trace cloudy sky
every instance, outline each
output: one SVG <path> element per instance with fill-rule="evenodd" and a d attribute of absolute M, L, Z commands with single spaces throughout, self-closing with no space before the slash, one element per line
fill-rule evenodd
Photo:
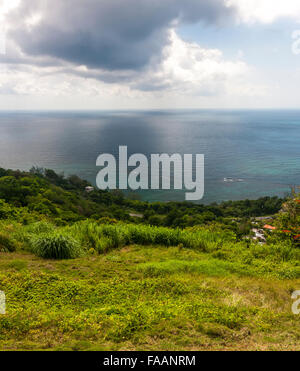
<path fill-rule="evenodd" d="M 0 109 L 125 109 L 186 108 L 300 108 L 300 0 L 0 0 Z"/>

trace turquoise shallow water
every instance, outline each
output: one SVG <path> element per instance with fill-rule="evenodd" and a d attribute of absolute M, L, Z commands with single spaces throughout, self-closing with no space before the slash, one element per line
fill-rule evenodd
<path fill-rule="evenodd" d="M 300 184 L 300 111 L 157 111 L 145 112 L 139 111 L 73 112 L 4 112 L 0 113 L 0 167 L 27 170 L 34 165 L 50 168 L 66 174 L 76 174 L 94 183 L 97 175 L 96 159 L 100 153 L 111 153 L 117 155 L 119 145 L 127 145 L 129 153 L 142 153 L 148 156 L 152 153 L 205 154 L 205 196 L 201 202 L 207 203 L 224 200 L 253 199 L 267 195 L 284 195 L 290 190 L 290 186 Z M 141 195 L 145 200 L 156 201 L 184 200 L 184 191 L 143 191 Z M 234 181 L 224 182 L 224 178 L 233 178 Z"/>

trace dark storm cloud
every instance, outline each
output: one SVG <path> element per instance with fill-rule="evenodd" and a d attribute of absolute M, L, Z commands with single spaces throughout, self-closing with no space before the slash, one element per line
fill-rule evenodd
<path fill-rule="evenodd" d="M 148 65 L 159 61 L 163 49 L 168 43 L 169 29 L 176 23 L 191 23 L 201 21 L 209 23 L 218 23 L 228 18 L 234 11 L 225 6 L 224 0 L 22 0 L 22 4 L 16 12 L 11 15 L 14 25 L 11 36 L 27 56 L 40 57 L 49 57 L 61 60 L 77 65 L 84 65 L 91 69 L 100 69 L 109 71 L 118 70 L 133 70 L 137 71 Z M 41 22 L 31 27 L 27 27 L 24 20 L 37 12 L 43 15 Z"/>

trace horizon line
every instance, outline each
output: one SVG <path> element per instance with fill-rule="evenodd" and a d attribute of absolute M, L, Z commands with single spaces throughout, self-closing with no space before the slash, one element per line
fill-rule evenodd
<path fill-rule="evenodd" d="M 120 111 L 118 112 L 127 111 L 142 111 L 140 112 L 147 111 L 300 111 L 300 107 L 297 108 L 293 107 L 283 108 L 279 107 L 273 108 L 266 107 L 264 108 L 113 108 L 89 109 L 91 108 L 83 109 L 62 109 L 58 108 L 40 109 L 0 109 L 0 113 L 3 112 L 14 112 L 18 113 L 27 112 L 101 112 Z"/>

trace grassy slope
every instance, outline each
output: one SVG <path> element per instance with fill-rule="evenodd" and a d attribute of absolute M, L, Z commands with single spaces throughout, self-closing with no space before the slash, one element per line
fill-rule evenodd
<path fill-rule="evenodd" d="M 63 178 L 49 170 L 37 175 L 0 169 L 0 289 L 7 294 L 7 315 L 0 315 L 0 349 L 22 349 L 107 350 L 127 349 L 135 350 L 260 349 L 299 349 L 299 317 L 291 313 L 291 293 L 300 288 L 300 250 L 287 240 L 276 239 L 263 247 L 242 239 L 250 227 L 248 220 L 231 219 L 276 213 L 281 207 L 281 200 L 267 198 L 255 201 L 228 202 L 221 205 L 202 206 L 182 203 L 150 204 L 127 200 L 117 194 L 97 191 L 87 194 L 83 191 L 86 183 L 77 177 Z M 70 246 L 80 245 L 80 259 L 56 261 L 40 259 L 29 252 L 44 256 L 40 247 L 66 250 L 66 239 Z M 183 230 L 150 227 L 147 223 L 172 227 L 197 226 L 191 229 Z M 138 223 L 131 225 L 105 219 L 109 225 L 103 225 L 103 216 Z M 131 219 L 128 212 L 145 213 L 144 221 Z M 294 205 L 288 215 L 297 215 Z M 218 225 L 205 225 L 213 221 L 226 224 Z M 73 238 L 78 242 L 74 245 L 70 242 Z M 9 254 L 3 251 L 18 251 Z"/>
<path fill-rule="evenodd" d="M 291 313 L 291 293 L 300 287 L 300 279 L 279 279 L 280 275 L 276 275 L 276 265 L 273 273 L 263 271 L 263 260 L 250 270 L 244 271 L 241 265 L 216 259 L 212 255 L 176 247 L 151 247 L 129 246 L 100 256 L 96 255 L 68 261 L 55 261 L 43 260 L 26 253 L 1 253 L 0 266 L 0 286 L 7 296 L 7 314 L 0 317 L 0 349 L 124 350 L 210 350 L 215 349 L 238 350 L 300 350 L 299 317 Z"/>

